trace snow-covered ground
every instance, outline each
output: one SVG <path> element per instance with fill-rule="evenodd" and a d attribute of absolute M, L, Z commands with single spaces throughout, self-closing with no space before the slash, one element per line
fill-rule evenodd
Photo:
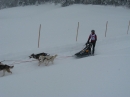
<path fill-rule="evenodd" d="M 60 5 L 48 4 L 43 4 L 45 5 L 33 6 L 19 7 L 0 10 L 0 61 L 5 60 L 3 63 L 10 65 L 14 65 L 14 68 L 10 71 L 14 72 L 12 74 L 6 73 L 2 78 L 2 71 L 0 71 L 0 97 L 130 97 L 130 30 L 128 35 L 127 33 L 130 16 L 130 10 L 122 7 L 105 6 L 91 5 L 74 5 L 66 7 L 61 7 Z M 84 43 L 85 44 L 92 29 L 95 29 L 98 39 L 96 45 L 95 56 L 88 57 L 77 59 L 70 57 L 85 47 Z M 33 53 L 40 53 L 45 52 L 51 54 L 51 55 L 58 54 L 58 57 L 55 59 L 54 64 L 49 63 L 49 65 L 45 67 L 45 63 L 38 67 L 38 61 L 32 61 L 28 56 Z M 38 39 L 39 27 L 41 23 L 40 49 L 38 47 Z M 78 23 L 79 21 L 79 29 L 78 40 L 76 43 L 76 36 Z M 107 37 L 105 37 L 106 23 L 108 20 Z"/>

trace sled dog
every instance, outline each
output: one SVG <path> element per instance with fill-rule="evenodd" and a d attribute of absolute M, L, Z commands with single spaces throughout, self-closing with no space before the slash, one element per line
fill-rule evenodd
<path fill-rule="evenodd" d="M 11 69 L 15 66 L 11 66 L 1 63 L 0 61 L 0 71 L 4 70 L 3 71 L 3 77 L 5 74 L 5 72 L 11 73 L 11 74 L 13 73 L 9 70 Z"/>
<path fill-rule="evenodd" d="M 34 54 L 34 53 L 29 56 L 29 58 L 33 58 L 39 60 L 39 58 L 41 55 L 46 56 L 48 54 L 46 53 L 42 52 L 44 53 Z"/>
<path fill-rule="evenodd" d="M 50 62 L 52 62 L 53 65 L 54 60 L 58 55 L 57 54 L 53 56 L 43 56 L 43 55 L 39 57 L 39 67 L 41 63 L 45 62 L 46 67 L 49 63 Z"/>

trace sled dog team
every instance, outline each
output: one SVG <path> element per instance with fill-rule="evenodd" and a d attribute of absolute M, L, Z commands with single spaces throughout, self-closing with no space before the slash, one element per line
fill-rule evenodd
<path fill-rule="evenodd" d="M 42 53 L 38 54 L 33 54 L 28 57 L 36 59 L 39 61 L 38 67 L 39 66 L 43 63 L 45 63 L 46 67 L 49 63 L 50 62 L 52 62 L 53 65 L 54 60 L 58 55 L 57 54 L 53 56 L 51 56 L 46 53 Z M 5 72 L 11 73 L 12 74 L 11 70 L 9 69 L 11 69 L 15 66 L 10 66 L 6 64 L 3 64 L 1 61 L 0 63 L 0 71 L 3 71 L 3 75 L 2 76 L 6 75 L 5 74 Z"/>
<path fill-rule="evenodd" d="M 39 61 L 39 64 L 38 64 L 40 67 L 41 63 L 45 63 L 46 67 L 49 63 L 50 62 L 54 63 L 53 62 L 54 60 L 57 56 L 57 54 L 53 56 L 47 55 L 49 54 L 42 52 L 44 53 L 34 54 L 33 54 L 28 57 L 36 59 Z M 91 30 L 91 34 L 89 36 L 88 40 L 86 44 L 88 44 L 90 41 L 91 39 L 92 49 L 92 55 L 94 55 L 95 47 L 97 39 L 97 35 L 95 34 L 95 30 Z M 5 71 L 9 72 L 7 73 L 13 73 L 9 70 L 11 69 L 15 66 L 9 66 L 0 62 L 0 71 L 3 70 L 3 77 L 5 75 Z"/>

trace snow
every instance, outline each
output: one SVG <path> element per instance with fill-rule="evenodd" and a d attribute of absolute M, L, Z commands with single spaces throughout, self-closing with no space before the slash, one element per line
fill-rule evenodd
<path fill-rule="evenodd" d="M 128 35 L 127 33 L 130 16 L 130 10 L 126 8 L 120 7 L 107 6 L 91 5 L 84 5 L 76 4 L 66 7 L 61 7 L 60 5 L 48 4 L 42 4 L 44 5 L 34 6 L 17 7 L 0 10 L 0 61 L 5 60 L 3 63 L 10 65 L 14 65 L 13 70 L 11 68 L 12 74 L 7 73 L 2 77 L 3 72 L 0 70 L 0 97 L 129 97 L 130 95 L 130 43 L 130 30 Z M 71 56 L 73 55 L 85 47 L 84 43 L 85 44 L 92 29 L 95 29 L 98 39 L 96 45 L 95 56 L 88 57 L 76 59 Z M 51 55 L 58 54 L 58 57 L 55 59 L 54 64 L 49 63 L 46 67 L 45 64 L 38 66 L 38 61 L 34 61 L 34 59 L 29 59 L 29 55 L 33 53 L 40 53 L 45 52 Z M 38 39 L 39 27 L 41 23 L 40 49 L 38 47 Z M 76 43 L 76 36 L 78 23 L 79 21 L 79 29 L 78 40 Z M 107 35 L 105 38 L 106 23 L 108 21 Z"/>

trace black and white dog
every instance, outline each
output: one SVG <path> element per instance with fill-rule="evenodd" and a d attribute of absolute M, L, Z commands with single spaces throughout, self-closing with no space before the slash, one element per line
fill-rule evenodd
<path fill-rule="evenodd" d="M 3 71 L 3 75 L 1 76 L 4 76 L 6 71 L 7 71 L 7 72 L 12 74 L 13 73 L 9 70 L 11 69 L 15 66 L 11 66 L 1 63 L 0 61 L 0 71 L 4 70 Z"/>
<path fill-rule="evenodd" d="M 42 56 L 48 56 L 46 55 L 50 56 L 48 54 L 43 52 L 44 53 L 34 54 L 34 53 L 29 56 L 29 58 L 33 58 L 39 60 L 39 58 L 42 54 Z"/>

